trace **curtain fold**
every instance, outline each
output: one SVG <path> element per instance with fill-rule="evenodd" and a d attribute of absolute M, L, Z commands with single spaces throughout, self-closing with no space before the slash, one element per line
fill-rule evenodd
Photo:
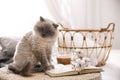
<path fill-rule="evenodd" d="M 101 12 L 100 14 L 101 10 L 100 8 L 101 6 L 101 1 L 99 0 L 91 0 L 93 1 L 85 0 L 45 0 L 46 4 L 47 5 L 49 10 L 50 10 L 51 14 L 55 20 L 59 23 L 63 24 L 65 27 L 74 28 L 78 28 L 76 29 L 83 28 L 92 28 L 90 27 L 89 26 L 95 27 L 96 25 L 100 26 L 101 20 Z"/>
<path fill-rule="evenodd" d="M 70 27 L 69 23 L 70 17 L 70 11 L 69 13 L 70 9 L 69 5 L 68 5 L 71 0 L 45 0 L 47 6 L 49 11 L 51 12 L 51 14 L 55 20 L 59 23 L 60 23 L 65 25 L 63 26 Z"/>

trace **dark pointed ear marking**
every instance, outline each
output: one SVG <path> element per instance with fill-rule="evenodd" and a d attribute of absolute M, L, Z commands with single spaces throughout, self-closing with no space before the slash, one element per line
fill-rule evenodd
<path fill-rule="evenodd" d="M 42 22 L 46 20 L 44 18 L 40 16 L 40 21 Z"/>
<path fill-rule="evenodd" d="M 53 23 L 52 25 L 56 28 L 60 25 Z"/>

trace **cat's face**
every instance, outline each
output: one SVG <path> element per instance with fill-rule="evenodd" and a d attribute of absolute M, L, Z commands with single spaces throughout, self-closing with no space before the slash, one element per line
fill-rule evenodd
<path fill-rule="evenodd" d="M 34 29 L 36 33 L 42 37 L 43 38 L 51 37 L 55 36 L 58 30 L 57 29 L 58 25 L 49 20 L 45 19 L 41 17 L 40 16 L 40 21 L 36 24 Z"/>

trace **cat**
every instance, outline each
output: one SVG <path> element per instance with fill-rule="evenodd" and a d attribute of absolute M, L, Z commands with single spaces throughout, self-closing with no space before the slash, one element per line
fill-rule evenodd
<path fill-rule="evenodd" d="M 46 19 L 42 17 L 40 17 L 40 19 L 36 24 L 33 29 L 33 30 L 25 34 L 23 37 L 18 43 L 16 47 L 16 49 L 13 60 L 13 63 L 12 63 L 8 65 L 8 69 L 14 72 L 15 73 L 20 74 L 24 76 L 26 76 L 30 75 L 30 74 L 32 70 L 35 66 L 36 65 L 40 62 L 42 70 L 44 71 L 54 68 L 54 67 L 51 63 L 52 46 L 53 46 L 57 38 L 58 34 L 58 28 L 57 30 L 58 25 L 50 20 Z"/>

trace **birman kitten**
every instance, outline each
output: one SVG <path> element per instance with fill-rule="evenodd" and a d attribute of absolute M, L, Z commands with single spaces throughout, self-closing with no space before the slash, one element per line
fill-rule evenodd
<path fill-rule="evenodd" d="M 40 17 L 40 21 L 38 21 L 34 27 L 33 31 L 26 33 L 23 37 L 19 42 L 17 45 L 13 61 L 13 63 L 9 64 L 8 69 L 13 71 L 13 72 L 18 74 L 25 75 L 25 76 L 30 74 L 30 73 L 37 63 L 40 63 L 41 67 L 43 70 L 44 71 L 48 70 L 54 67 L 51 63 L 52 46 L 53 46 L 57 38 L 58 31 L 57 26 L 58 28 L 58 25 L 51 21 L 42 17 Z"/>

